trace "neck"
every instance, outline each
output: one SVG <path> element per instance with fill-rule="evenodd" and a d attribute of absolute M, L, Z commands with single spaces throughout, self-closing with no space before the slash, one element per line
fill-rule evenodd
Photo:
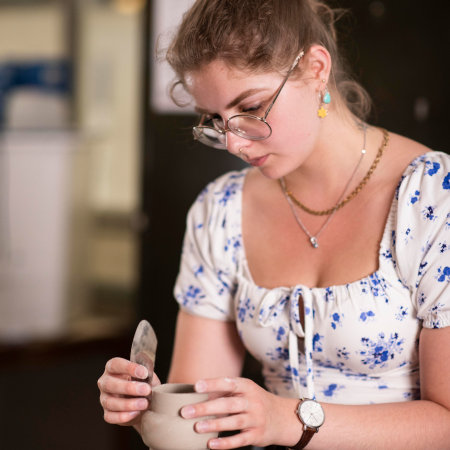
<path fill-rule="evenodd" d="M 352 176 L 354 174 L 348 189 L 351 189 L 359 182 L 372 161 L 377 149 L 376 145 L 372 144 L 374 129 L 368 129 L 366 139 L 367 156 L 358 167 L 361 156 L 361 151 L 364 145 L 364 129 L 352 119 L 330 120 L 324 125 L 309 157 L 303 162 L 299 168 L 284 177 L 289 190 L 301 200 L 308 204 L 313 204 L 319 209 L 326 209 L 338 201 L 343 189 Z M 328 116 L 325 120 L 332 119 Z M 353 173 L 357 166 L 357 172 Z"/>

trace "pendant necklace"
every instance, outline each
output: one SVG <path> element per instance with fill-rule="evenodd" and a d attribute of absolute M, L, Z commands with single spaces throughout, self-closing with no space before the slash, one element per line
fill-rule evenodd
<path fill-rule="evenodd" d="M 328 217 L 321 227 L 314 235 L 310 233 L 301 220 L 296 211 L 294 203 L 299 206 L 299 202 L 295 198 L 291 192 L 287 190 L 285 181 L 283 176 L 279 181 L 284 195 L 290 207 L 294 217 L 299 226 L 308 237 L 312 247 L 316 249 L 319 248 L 319 244 L 318 240 L 319 236 L 325 229 L 336 212 L 343 206 L 342 201 L 361 164 L 366 152 L 366 137 L 367 125 L 363 124 L 364 137 L 363 138 L 363 147 L 357 164 L 343 190 L 343 191 L 334 207 L 325 211 L 328 213 Z M 367 182 L 368 178 L 370 177 L 379 161 L 388 141 L 388 134 L 384 130 L 384 138 L 382 146 L 381 146 L 376 159 L 363 180 L 364 184 L 359 184 L 354 192 L 356 192 L 350 199 L 355 197 Z M 325 215 L 323 214 L 315 214 L 318 215 Z"/>

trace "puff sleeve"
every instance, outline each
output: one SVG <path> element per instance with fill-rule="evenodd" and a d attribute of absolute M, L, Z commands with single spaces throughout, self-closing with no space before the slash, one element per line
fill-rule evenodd
<path fill-rule="evenodd" d="M 233 305 L 234 293 L 236 289 L 235 275 L 237 264 L 237 253 L 241 251 L 241 236 L 236 215 L 240 213 L 240 204 L 243 175 L 239 172 L 231 172 L 210 183 L 197 198 L 188 213 L 179 271 L 174 289 L 174 295 L 182 310 L 192 314 L 224 321 L 233 321 L 235 317 Z"/>
<path fill-rule="evenodd" d="M 426 328 L 438 328 L 450 326 L 450 156 L 440 152 L 431 152 L 423 156 L 410 166 L 398 189 L 398 209 L 395 236 L 395 250 L 401 282 L 410 289 L 412 300 L 417 312 L 417 316 Z"/>

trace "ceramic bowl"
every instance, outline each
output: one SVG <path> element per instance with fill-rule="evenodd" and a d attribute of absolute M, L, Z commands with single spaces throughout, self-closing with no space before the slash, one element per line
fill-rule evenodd
<path fill-rule="evenodd" d="M 182 384 L 170 383 L 157 386 L 152 389 L 151 406 L 150 410 L 144 413 L 142 420 L 142 438 L 145 444 L 153 450 L 198 450 L 207 449 L 207 443 L 209 439 L 217 437 L 218 433 L 197 433 L 194 429 L 194 425 L 200 419 L 186 419 L 180 416 L 180 411 L 183 406 L 193 404 L 204 401 L 208 399 L 208 394 L 196 393 L 192 384 Z"/>

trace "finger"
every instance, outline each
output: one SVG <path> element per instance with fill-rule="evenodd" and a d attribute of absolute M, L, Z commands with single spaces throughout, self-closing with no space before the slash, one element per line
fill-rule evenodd
<path fill-rule="evenodd" d="M 248 446 L 252 444 L 252 433 L 249 431 L 244 431 L 237 434 L 230 436 L 211 439 L 208 443 L 208 448 L 213 449 L 233 449 Z"/>
<path fill-rule="evenodd" d="M 100 402 L 105 411 L 116 412 L 124 412 L 143 411 L 148 409 L 149 405 L 148 399 L 144 398 L 129 398 L 117 397 L 105 394 L 100 395 Z"/>
<path fill-rule="evenodd" d="M 118 395 L 135 396 L 139 397 L 151 395 L 151 388 L 149 384 L 144 382 L 132 381 L 124 380 L 116 377 L 108 376 L 103 376 L 98 381 L 98 386 L 101 392 L 111 394 Z"/>
<path fill-rule="evenodd" d="M 107 423 L 120 425 L 121 424 L 127 424 L 137 417 L 137 416 L 142 413 L 140 411 L 124 412 L 117 412 L 105 411 L 104 415 L 104 419 Z"/>
<path fill-rule="evenodd" d="M 212 400 L 183 407 L 180 414 L 185 418 L 203 417 L 207 416 L 216 415 L 234 414 L 244 412 L 248 409 L 248 399 L 242 396 L 234 396 L 230 397 L 222 397 Z"/>
<path fill-rule="evenodd" d="M 111 375 L 128 375 L 132 377 L 141 379 L 145 379 L 149 376 L 147 368 L 139 364 L 130 361 L 123 358 L 115 357 L 117 358 L 113 358 L 107 362 L 105 368 L 105 372 Z"/>
<path fill-rule="evenodd" d="M 153 373 L 153 375 L 151 385 L 153 387 L 161 384 L 161 382 L 159 378 L 156 374 L 157 373 Z"/>
<path fill-rule="evenodd" d="M 242 388 L 245 384 L 245 379 L 241 378 L 236 378 L 220 377 L 222 378 L 217 378 L 200 380 L 195 383 L 195 388 L 196 392 L 204 393 L 209 392 L 221 392 L 225 394 L 232 394 L 238 392 L 242 392 Z"/>
<path fill-rule="evenodd" d="M 250 415 L 244 413 L 242 414 L 236 414 L 229 416 L 222 417 L 213 419 L 204 420 L 196 423 L 194 427 L 198 433 L 204 433 L 217 432 L 239 430 L 246 430 L 251 428 L 250 419 L 251 421 Z"/>

